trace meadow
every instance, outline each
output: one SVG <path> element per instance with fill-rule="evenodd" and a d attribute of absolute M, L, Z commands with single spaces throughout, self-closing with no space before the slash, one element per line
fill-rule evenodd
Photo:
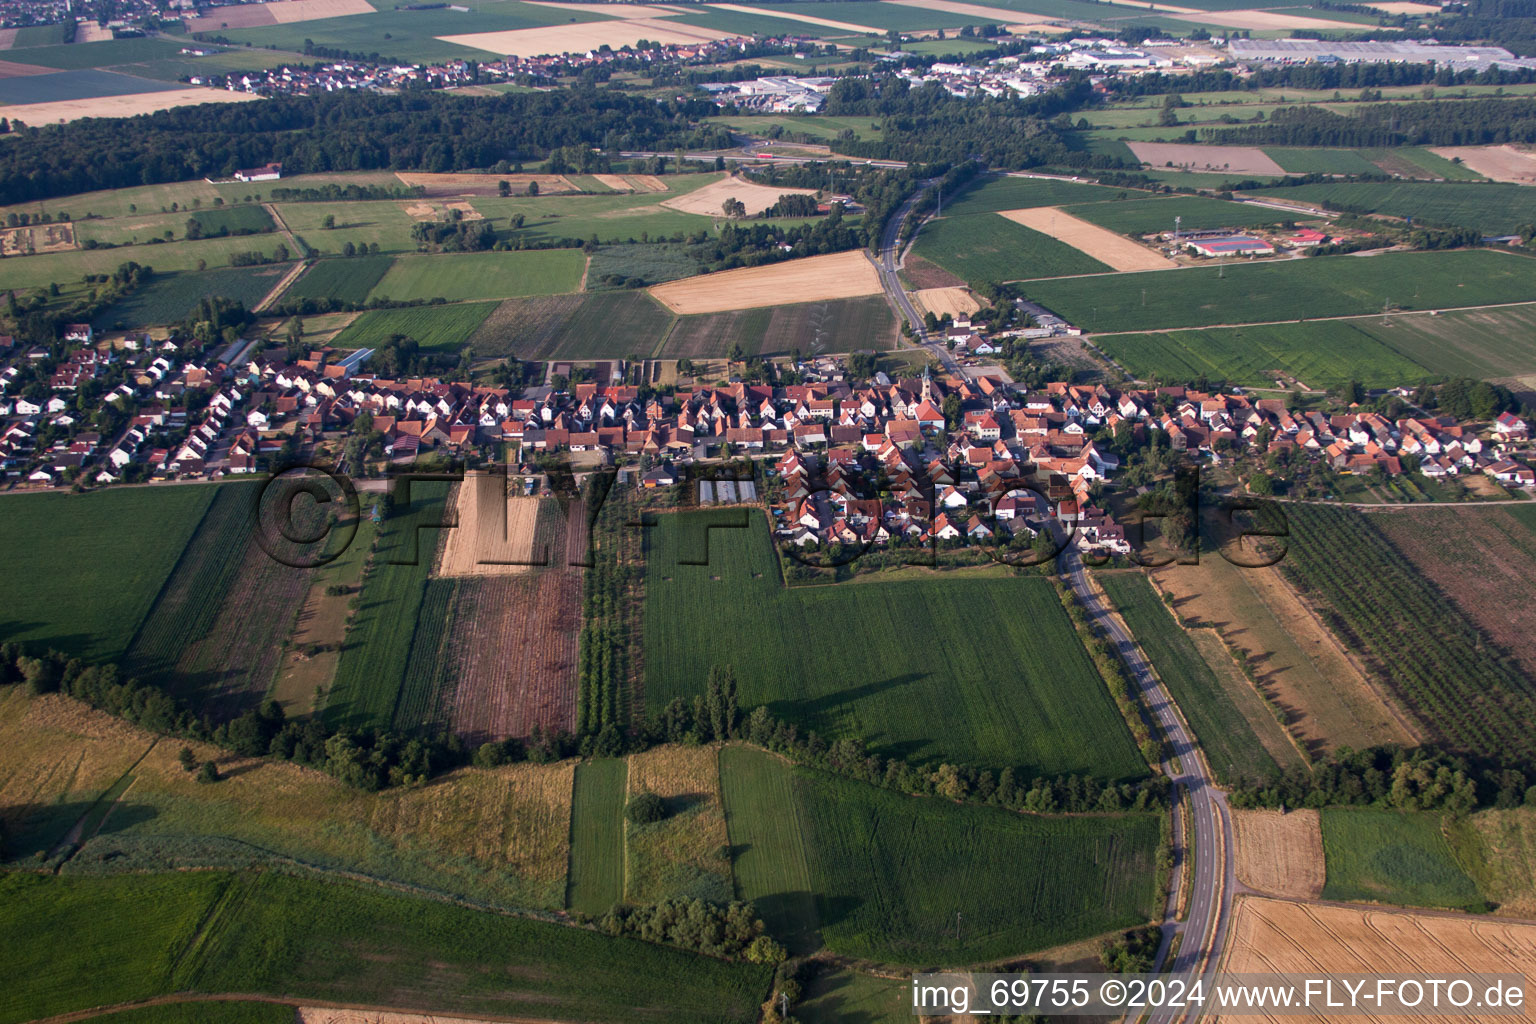
<path fill-rule="evenodd" d="M 796 350 L 807 356 L 829 352 L 894 349 L 898 340 L 898 326 L 883 295 L 679 317 L 656 354 L 663 358 L 717 358 L 727 356 L 737 344 L 748 357 L 786 355 Z"/>
<path fill-rule="evenodd" d="M 5 60 L 66 70 L 79 70 L 108 67 L 175 56 L 184 44 L 178 41 L 142 37 L 107 40 L 84 44 L 60 42 L 54 45 L 31 45 L 7 50 Z M 61 25 L 45 26 L 58 33 Z M 19 43 L 28 41 L 20 38 Z"/>
<path fill-rule="evenodd" d="M 1248 386 L 1273 386 L 1277 373 L 1289 374 L 1310 387 L 1319 389 L 1355 379 L 1370 387 L 1390 387 L 1415 383 L 1432 373 L 1429 368 L 1401 355 L 1362 330 L 1351 320 L 1321 320 L 1308 322 L 1176 331 L 1157 334 L 1117 334 L 1095 337 L 1095 344 L 1139 380 L 1192 381 L 1201 378 Z"/>
<path fill-rule="evenodd" d="M 563 239 L 589 240 L 594 235 L 603 243 L 654 240 L 702 231 L 714 234 L 714 218 L 660 206 L 664 200 L 674 199 L 719 179 L 719 175 L 711 174 L 666 175 L 661 179 L 671 190 L 661 192 L 523 197 L 480 197 L 469 200 L 476 211 L 492 221 L 499 234 L 529 244 L 545 244 Z M 510 229 L 510 217 L 523 216 L 523 227 Z"/>
<path fill-rule="evenodd" d="M 917 254 L 969 282 L 998 282 L 1108 272 L 1110 267 L 1066 243 L 992 213 L 959 216 L 952 210 L 943 217 L 925 223 L 913 251 Z"/>
<path fill-rule="evenodd" d="M 150 267 L 162 274 L 179 271 L 194 271 L 227 266 L 233 253 L 257 250 L 269 257 L 282 241 L 277 235 L 228 237 L 90 250 L 62 251 L 6 260 L 0 271 L 0 287 L 9 288 L 45 287 L 51 283 L 63 284 L 81 280 L 86 274 L 110 274 L 122 264 L 131 261 Z M 237 268 L 247 274 L 264 268 Z"/>
<path fill-rule="evenodd" d="M 1106 779 L 1138 779 L 1147 769 L 1048 581 L 1036 578 L 967 580 L 943 579 L 783 588 L 771 537 L 760 514 L 746 511 L 660 516 L 646 532 L 645 698 L 648 709 L 658 713 L 674 696 L 689 700 L 701 691 L 712 664 L 735 668 L 744 709 L 763 704 L 775 715 L 830 739 L 856 736 L 882 754 L 1021 770 L 1025 776 L 1075 773 Z M 970 635 L 978 623 L 989 623 L 987 645 L 956 643 L 954 638 Z M 728 641 L 738 638 L 748 646 L 736 651 Z"/>
<path fill-rule="evenodd" d="M 1441 816 L 1437 813 L 1419 813 L 1359 808 L 1327 808 L 1321 813 L 1327 876 L 1322 898 L 1335 900 L 1372 901 L 1402 905 L 1476 909 L 1481 902 L 1476 885 L 1459 866 L 1441 830 Z"/>
<path fill-rule="evenodd" d="M 150 80 L 103 70 L 87 69 L 32 75 L 19 76 L 0 79 L 0 104 L 24 104 L 136 94 L 169 90 L 180 87 L 176 84 Z"/>
<path fill-rule="evenodd" d="M 1384 305 L 1400 309 L 1439 309 L 1528 300 L 1536 291 L 1536 260 L 1489 250 L 1456 251 L 1395 253 L 1364 257 L 1349 255 L 1258 263 L 1251 262 L 1116 276 L 1111 289 L 1101 278 L 1070 278 L 1032 283 L 1025 290 L 1029 297 L 1079 326 L 1098 333 L 1326 318 L 1383 312 Z"/>
<path fill-rule="evenodd" d="M 593 915 L 601 915 L 625 898 L 625 810 L 628 766 L 623 758 L 589 760 L 577 766 L 573 787 L 571 821 L 571 858 L 566 903 L 570 909 Z"/>
<path fill-rule="evenodd" d="M 611 282 L 614 277 L 626 281 L 638 279 L 649 285 L 696 275 L 702 269 L 700 263 L 690 255 L 686 246 L 672 243 L 602 245 L 591 254 L 588 273 L 588 289 L 593 290 L 622 287 Z"/>
<path fill-rule="evenodd" d="M 1180 196 L 1164 198 L 1135 198 L 1123 201 L 1096 202 L 1066 207 L 1064 212 L 1117 232 L 1138 235 L 1175 230 L 1174 217 L 1181 218 L 1179 230 L 1227 228 L 1239 229 L 1278 224 L 1287 218 L 1286 214 L 1273 209 L 1209 198 Z"/>
<path fill-rule="evenodd" d="M 1337 209 L 1406 218 L 1430 226 L 1460 226 L 1473 228 L 1489 236 L 1515 233 L 1523 224 L 1536 223 L 1536 198 L 1525 185 L 1488 182 L 1475 183 L 1394 181 L 1390 182 L 1335 182 L 1269 190 L 1263 194 L 1282 200 L 1294 200 L 1322 205 L 1330 204 Z"/>
<path fill-rule="evenodd" d="M 432 1012 L 508 1015 L 587 1021 L 632 1021 L 638 1016 L 685 1016 L 702 1021 L 751 1021 L 767 990 L 770 968 L 727 963 L 663 947 L 523 918 L 503 916 L 364 886 L 272 873 L 201 873 L 84 878 L 14 875 L 1 879 L 0 949 L 20 973 L 0 998 L 0 1020 L 17 1021 L 169 993 L 271 993 L 293 999 L 413 1007 Z"/>
<path fill-rule="evenodd" d="M 363 313 L 335 337 L 332 343 L 336 348 L 349 349 L 380 347 L 396 335 L 413 338 L 422 349 L 453 351 L 461 350 L 498 304 L 494 302 L 473 302 L 383 310 L 371 310 Z"/>
<path fill-rule="evenodd" d="M 1218 781 L 1227 786 L 1261 782 L 1281 769 L 1269 750 L 1291 750 L 1283 768 L 1302 764 L 1277 721 L 1255 691 L 1233 692 L 1225 688 L 1190 639 L 1173 618 L 1142 573 L 1103 574 L 1096 577 L 1188 721 Z"/>
<path fill-rule="evenodd" d="M 155 276 L 148 284 L 103 311 L 94 322 L 98 329 L 135 328 L 179 322 L 196 309 L 203 298 L 217 296 L 243 302 L 248 309 L 254 307 L 278 284 L 293 265 L 286 264 L 201 271 L 189 271 Z"/>
<path fill-rule="evenodd" d="M 945 216 L 957 217 L 970 214 L 991 213 L 1030 207 L 1057 206 L 1111 200 L 1131 193 L 1121 189 L 1049 178 L 1004 177 L 989 179 L 966 187 L 957 195 L 943 197 Z"/>
<path fill-rule="evenodd" d="M 416 220 L 409 216 L 399 201 L 383 200 L 377 201 L 327 202 L 286 202 L 275 206 L 287 226 L 318 254 L 339 255 L 349 241 L 355 246 L 378 245 L 382 252 L 415 252 L 418 244 L 411 234 Z M 333 218 L 333 228 L 324 227 L 327 216 Z"/>
<path fill-rule="evenodd" d="M 732 745 L 721 749 L 719 756 L 720 786 L 731 848 L 736 897 L 751 901 L 771 933 L 794 954 L 808 954 L 820 948 L 819 920 L 806 847 L 804 816 L 795 792 L 794 773 L 777 756 L 756 748 Z"/>
<path fill-rule="evenodd" d="M 5 497 L 4 558 L 0 558 L 0 590 L 14 597 L 0 630 L 5 640 L 23 642 L 41 649 L 51 647 L 86 659 L 116 659 L 123 654 L 216 494 L 213 486 L 111 490 L 81 495 L 56 493 Z M 132 534 L 132 543 L 125 542 L 125 531 Z"/>
<path fill-rule="evenodd" d="M 969 963 L 993 961 L 1144 923 L 1160 913 L 1157 860 L 1161 823 L 1154 814 L 1050 816 L 1021 815 L 1001 809 L 912 796 L 784 765 L 781 770 L 792 773 L 804 816 L 811 871 L 825 945 L 832 952 L 896 963 Z"/>
<path fill-rule="evenodd" d="M 337 667 L 336 677 L 324 710 L 327 722 L 334 727 L 385 728 L 391 724 L 402 692 L 425 587 L 443 530 L 432 528 L 445 521 L 446 483 L 417 482 L 409 486 L 410 504 L 394 506 L 378 536 Z"/>
<path fill-rule="evenodd" d="M 1360 151 L 1345 149 L 1264 147 L 1263 152 L 1288 172 L 1299 174 L 1317 173 L 1330 174 L 1379 174 L 1381 169 L 1363 155 Z"/>
<path fill-rule="evenodd" d="M 344 302 L 360 304 L 366 301 L 370 293 L 390 268 L 394 258 L 384 255 L 317 260 L 294 282 L 284 292 L 279 301 L 310 298 L 317 299 L 333 298 Z"/>
<path fill-rule="evenodd" d="M 489 299 L 579 291 L 585 263 L 583 253 L 573 249 L 556 250 L 412 255 L 398 257 L 370 293 L 369 298 L 401 300 L 443 298 L 451 301 Z"/>
<path fill-rule="evenodd" d="M 696 898 L 723 905 L 734 898 L 730 846 L 723 809 L 717 747 L 709 746 L 671 745 L 629 755 L 627 797 L 632 800 L 643 794 L 653 794 L 661 799 L 667 815 L 656 822 L 625 821 L 624 849 L 624 898 L 629 903 L 643 905 L 669 898 Z"/>

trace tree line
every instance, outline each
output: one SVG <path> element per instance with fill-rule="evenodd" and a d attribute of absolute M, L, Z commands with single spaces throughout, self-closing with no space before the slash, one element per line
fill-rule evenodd
<path fill-rule="evenodd" d="M 1266 123 L 1232 128 L 1202 130 L 1207 140 L 1230 145 L 1280 145 L 1346 147 L 1393 147 L 1407 145 L 1460 146 L 1536 141 L 1536 98 L 1490 98 L 1386 103 L 1360 107 L 1351 115 L 1340 115 L 1316 106 L 1289 107 L 1276 110 Z"/>

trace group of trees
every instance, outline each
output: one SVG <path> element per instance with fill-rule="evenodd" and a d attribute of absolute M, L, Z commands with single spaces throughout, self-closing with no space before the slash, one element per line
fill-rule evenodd
<path fill-rule="evenodd" d="M 712 956 L 748 960 L 755 963 L 777 964 L 785 958 L 785 949 L 766 934 L 765 927 L 750 904 L 734 901 L 723 905 L 696 898 L 676 898 L 645 906 L 616 905 L 598 921 L 598 929 L 611 936 L 626 936 L 675 946 Z"/>
<path fill-rule="evenodd" d="M 1207 135 L 1229 145 L 1279 145 L 1349 147 L 1392 147 L 1408 145 L 1457 146 L 1536 141 L 1536 98 L 1490 98 L 1381 103 L 1356 108 L 1344 116 L 1315 105 L 1279 108 L 1262 124 L 1251 124 L 1237 128 L 1205 129 Z"/>
<path fill-rule="evenodd" d="M 1231 803 L 1237 808 L 1270 807 L 1374 806 L 1404 810 L 1438 810 L 1464 814 L 1478 807 L 1536 806 L 1536 788 L 1524 771 L 1513 767 L 1488 765 L 1476 767 L 1465 758 L 1453 756 L 1429 746 L 1407 750 L 1389 745 L 1354 751 L 1345 748 L 1332 757 L 1309 767 L 1294 767 L 1276 779 L 1258 786 L 1240 787 L 1231 793 Z"/>
<path fill-rule="evenodd" d="M 452 210 L 446 220 L 417 222 L 412 229 L 412 238 L 422 247 L 448 252 L 471 252 L 489 250 L 496 244 L 496 233 L 489 219 L 464 220 L 461 211 Z"/>

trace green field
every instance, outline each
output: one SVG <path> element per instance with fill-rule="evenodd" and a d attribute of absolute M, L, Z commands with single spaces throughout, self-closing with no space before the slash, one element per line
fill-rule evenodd
<path fill-rule="evenodd" d="M 94 322 L 98 328 L 132 328 L 177 323 L 196 310 L 203 298 L 220 297 L 240 301 L 249 309 L 255 307 L 282 279 L 293 267 L 292 263 L 157 275 L 148 284 L 106 309 Z"/>
<path fill-rule="evenodd" d="M 1317 173 L 1330 174 L 1378 174 L 1382 170 L 1358 151 L 1346 149 L 1292 148 L 1265 147 L 1263 152 L 1276 162 L 1284 171 L 1300 174 Z"/>
<path fill-rule="evenodd" d="M 309 298 L 318 299 L 333 298 L 343 302 L 360 304 L 366 301 L 369 294 L 391 267 L 394 258 L 384 255 L 336 259 L 324 259 L 314 262 L 280 297 L 281 301 Z"/>
<path fill-rule="evenodd" d="M 1097 579 L 1189 723 L 1219 782 L 1226 786 L 1260 782 L 1287 768 L 1303 764 L 1277 721 L 1251 686 L 1237 693 L 1225 688 L 1162 602 L 1145 576 L 1139 572 L 1128 574 L 1102 574 Z M 1272 750 L 1290 751 L 1283 765 L 1277 765 Z"/>
<path fill-rule="evenodd" d="M 389 310 L 372 310 L 363 313 L 331 341 L 336 348 L 347 349 L 377 347 L 386 343 L 397 334 L 414 339 L 422 349 L 456 351 L 463 348 L 483 322 L 498 305 L 495 301 L 428 306 Z"/>
<path fill-rule="evenodd" d="M 1104 279 L 1092 277 L 1035 282 L 1025 289 L 1028 296 L 1075 324 L 1098 333 L 1323 318 L 1382 312 L 1385 305 L 1401 309 L 1439 309 L 1528 300 L 1536 291 L 1536 260 L 1490 250 L 1396 253 L 1365 257 L 1349 255 L 1117 275 L 1111 289 Z"/>
<path fill-rule="evenodd" d="M 1431 373 L 1427 367 L 1401 355 L 1355 326 L 1356 320 L 1325 321 L 1183 331 L 1154 334 L 1119 334 L 1097 337 L 1095 344 L 1140 380 L 1191 381 L 1201 378 L 1249 386 L 1273 386 L 1276 371 L 1289 374 L 1314 389 L 1356 379 L 1369 386 L 1395 386 L 1415 383 Z"/>
<path fill-rule="evenodd" d="M 557 250 L 420 255 L 398 257 L 370 293 L 369 298 L 404 300 L 442 298 L 452 301 L 490 299 L 579 291 L 585 261 L 581 252 L 573 249 Z"/>
<path fill-rule="evenodd" d="M 781 584 L 773 544 L 762 516 L 745 511 L 661 516 L 646 532 L 645 698 L 648 709 L 658 712 L 675 696 L 688 700 L 701 693 L 711 665 L 732 665 L 740 682 L 742 707 L 764 704 L 776 716 L 830 738 L 861 737 L 882 754 L 1022 770 L 1025 777 L 1075 773 L 1106 779 L 1139 778 L 1147 771 L 1124 724 L 1049 583 L 1039 578 L 873 582 L 785 589 Z M 977 622 L 989 622 L 986 643 L 969 642 Z M 706 528 L 707 524 L 731 522 L 749 528 Z"/>
<path fill-rule="evenodd" d="M 998 282 L 1108 272 L 1111 268 L 1070 245 L 993 213 L 957 216 L 952 212 L 923 226 L 913 252 L 969 282 L 991 281 Z"/>
<path fill-rule="evenodd" d="M 139 38 L 124 38 L 81 44 L 33 45 L 7 50 L 5 60 L 65 70 L 78 70 L 109 67 L 176 56 L 184 43 L 167 39 Z M 58 32 L 63 26 L 55 25 L 43 27 Z M 26 42 L 25 38 L 18 38 L 18 44 Z"/>
<path fill-rule="evenodd" d="M 92 878 L 10 875 L 0 880 L 0 949 L 15 975 L 0 997 L 0 1021 L 16 1022 L 175 992 L 272 994 L 295 1000 L 410 1007 L 437 1013 L 528 1016 L 581 1021 L 633 1021 L 637 1017 L 751 1022 L 767 989 L 770 969 L 726 962 L 580 929 L 484 912 L 354 884 L 333 883 L 270 872 L 237 874 L 201 872 Z"/>
<path fill-rule="evenodd" d="M 283 1003 L 243 1001 L 239 1002 L 221 1000 L 160 1004 L 89 1017 L 94 1024 L 293 1024 L 294 1008 Z"/>
<path fill-rule="evenodd" d="M 911 1016 L 910 993 L 906 981 L 866 974 L 845 968 L 836 970 L 824 970 L 806 985 L 801 1002 L 793 1008 L 796 1018 L 808 1024 L 909 1024 Z"/>
<path fill-rule="evenodd" d="M 781 770 L 792 773 L 804 816 L 812 879 L 826 948 L 837 953 L 895 963 L 971 963 L 997 960 L 1144 923 L 1161 913 L 1157 860 L 1161 821 L 1154 814 L 1039 816 L 906 795 L 785 765 Z"/>
<path fill-rule="evenodd" d="M 349 622 L 332 689 L 324 713 L 332 727 L 390 727 L 401 696 L 428 575 L 442 531 L 431 527 L 444 521 L 447 485 L 435 482 L 417 482 L 411 485 L 409 506 L 395 505 L 379 532 L 375 550 L 365 576 L 356 611 Z"/>
<path fill-rule="evenodd" d="M 67 213 L 80 229 L 86 228 L 87 217 L 112 218 L 140 217 L 160 213 L 169 213 L 172 202 L 185 209 L 199 203 L 211 206 L 220 193 L 212 184 L 198 180 L 83 193 L 46 201 L 41 208 L 50 213 Z M 0 214 L 27 212 L 35 216 L 39 211 L 39 202 L 0 207 Z"/>
<path fill-rule="evenodd" d="M 1182 218 L 1178 227 L 1182 230 L 1225 228 L 1239 229 L 1278 224 L 1288 216 L 1271 208 L 1207 198 L 1178 196 L 1163 198 L 1138 198 L 1117 202 L 1097 202 L 1066 207 L 1064 212 L 1119 233 L 1138 235 L 1175 230 L 1174 217 Z"/>
<path fill-rule="evenodd" d="M 566 905 L 571 909 L 593 915 L 601 915 L 623 900 L 625 889 L 625 818 L 627 763 L 622 757 L 584 762 L 577 766 L 574 777 L 571 818 L 571 860 Z"/>
<path fill-rule="evenodd" d="M 396 200 L 342 202 L 292 202 L 277 204 L 276 208 L 289 228 L 317 253 L 339 256 L 348 242 L 356 246 L 377 244 L 382 252 L 416 252 L 419 243 L 412 237 L 412 229 L 416 221 L 406 213 L 402 204 Z M 334 218 L 332 229 L 323 227 L 327 216 Z"/>
<path fill-rule="evenodd" d="M 274 231 L 276 226 L 271 216 L 264 207 L 252 204 L 195 210 L 189 219 L 197 221 L 204 235 L 210 236 L 225 232 L 229 234 L 252 234 Z"/>
<path fill-rule="evenodd" d="M 1340 182 L 1305 185 L 1269 190 L 1264 193 L 1278 199 L 1333 205 L 1338 209 L 1381 214 L 1404 218 L 1431 226 L 1461 226 L 1473 228 L 1489 236 L 1515 233 L 1521 225 L 1536 222 L 1536 197 L 1528 187 L 1515 184 L 1484 182 L 1475 183 L 1394 181 L 1390 182 Z"/>
<path fill-rule="evenodd" d="M 1132 194 L 1120 189 L 1048 178 L 1005 177 L 987 180 L 963 189 L 958 196 L 943 196 L 944 216 L 957 217 L 970 214 L 991 213 L 1033 207 L 1066 205 L 1114 199 L 1121 195 Z"/>
<path fill-rule="evenodd" d="M 881 350 L 896 348 L 899 327 L 884 297 L 876 296 L 679 317 L 657 354 L 664 358 L 718 358 L 726 356 L 738 343 L 749 358 L 755 355 L 786 355 L 798 349 L 805 355 L 866 349 Z"/>
<path fill-rule="evenodd" d="M 667 243 L 663 244 L 608 245 L 599 247 L 591 254 L 586 288 L 593 290 L 632 286 L 629 282 L 637 279 L 647 286 L 699 274 L 703 268 L 684 245 Z M 612 278 L 622 278 L 625 283 L 621 285 L 613 282 Z"/>
<path fill-rule="evenodd" d="M 1351 322 L 1355 328 L 1436 374 L 1482 378 L 1536 374 L 1536 305 L 1522 305 L 1505 308 L 1451 312 L 1435 316 L 1426 314 L 1360 319 Z"/>
<path fill-rule="evenodd" d="M 470 200 L 474 209 L 492 221 L 499 234 L 530 244 L 546 244 L 564 239 L 586 241 L 595 235 L 602 243 L 624 243 L 645 239 L 658 240 L 679 234 L 690 235 L 701 230 L 714 234 L 715 218 L 671 209 L 658 204 L 715 181 L 722 175 L 710 174 L 668 175 L 662 178 L 672 191 L 589 195 L 543 195 L 536 197 L 481 197 Z M 508 220 L 519 214 L 525 219 L 521 228 L 512 231 Z"/>
<path fill-rule="evenodd" d="M 116 659 L 124 653 L 218 489 L 199 485 L 168 488 L 136 488 L 84 494 L 13 495 L 4 498 L 4 558 L 0 558 L 0 590 L 12 596 L 0 635 L 41 649 L 52 647 L 83 658 Z"/>
<path fill-rule="evenodd" d="M 805 843 L 805 822 L 795 791 L 793 773 L 773 754 L 754 748 L 732 745 L 721 750 L 719 760 L 721 791 L 731 847 L 737 898 L 751 900 L 772 934 L 795 954 L 809 953 L 821 947 L 818 916 Z"/>
<path fill-rule="evenodd" d="M 1323 894 L 1324 899 L 1379 902 L 1418 906 L 1462 908 L 1480 903 L 1477 888 L 1456 861 L 1441 829 L 1441 816 L 1436 813 L 1415 813 L 1359 808 L 1327 808 L 1321 814 L 1327 878 Z"/>
<path fill-rule="evenodd" d="M 228 266 L 233 252 L 259 251 L 269 257 L 282 241 L 279 235 L 258 235 L 118 247 L 111 249 L 81 250 L 49 253 L 6 259 L 0 269 L 0 289 L 44 287 L 56 282 L 62 285 L 82 280 L 86 274 L 110 274 L 124 263 L 131 261 L 150 267 L 162 274 Z M 239 269 L 247 274 L 269 268 L 249 267 Z"/>
<path fill-rule="evenodd" d="M 512 356 L 530 360 L 614 358 L 632 355 L 649 356 L 664 337 L 673 320 L 672 314 L 642 291 L 619 291 L 509 299 L 498 305 L 469 340 L 477 358 Z"/>

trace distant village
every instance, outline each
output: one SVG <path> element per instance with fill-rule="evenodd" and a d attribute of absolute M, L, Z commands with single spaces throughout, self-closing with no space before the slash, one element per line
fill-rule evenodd
<path fill-rule="evenodd" d="M 1507 412 L 1486 425 L 1419 413 L 1392 419 L 1373 411 L 1295 412 L 1286 397 L 1257 397 L 1240 389 L 1120 388 L 1059 382 L 1031 389 L 997 374 L 853 378 L 840 360 L 826 356 L 794 366 L 797 384 L 701 383 L 657 391 L 626 384 L 622 361 L 590 367 L 590 379 L 557 388 L 546 384 L 520 391 L 427 378 L 384 379 L 366 371 L 369 352 L 316 351 L 292 363 L 243 339 L 209 355 L 181 343 L 134 334 L 105 343 L 86 325 L 71 325 L 62 358 L 0 338 L 0 471 L 11 486 L 38 488 L 199 479 L 263 472 L 299 455 L 340 457 L 348 438 L 363 438 L 346 472 L 359 477 L 433 453 L 459 459 L 532 463 L 561 451 L 587 467 L 617 466 L 643 488 L 674 486 L 695 466 L 744 457 L 762 462 L 779 538 L 793 546 L 884 545 L 920 538 L 953 543 L 1030 541 L 1050 520 L 1075 526 L 1079 544 L 1118 553 L 1128 550 L 1123 528 L 1099 501 L 1122 468 L 1122 453 L 1149 444 L 1219 465 L 1244 455 L 1282 454 L 1286 465 L 1324 464 L 1335 473 L 1389 477 L 1411 471 L 1433 479 L 1484 477 L 1510 488 L 1535 489 L 1527 422 Z M 968 340 L 985 338 L 967 324 Z"/>

